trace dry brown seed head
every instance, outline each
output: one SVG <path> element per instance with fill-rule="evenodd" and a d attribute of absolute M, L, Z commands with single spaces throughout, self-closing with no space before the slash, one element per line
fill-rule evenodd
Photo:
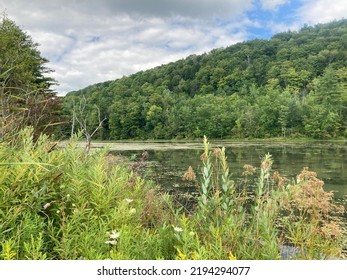
<path fill-rule="evenodd" d="M 184 179 L 182 180 L 192 181 L 196 181 L 196 175 L 191 166 L 189 166 L 188 170 L 185 172 L 182 178 Z"/>

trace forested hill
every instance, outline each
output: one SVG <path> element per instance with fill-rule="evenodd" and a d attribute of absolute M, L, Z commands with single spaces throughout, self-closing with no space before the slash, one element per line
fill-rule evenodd
<path fill-rule="evenodd" d="M 84 89 L 69 93 L 64 99 L 65 107 L 69 114 L 72 123 L 72 107 L 76 118 L 85 119 L 91 131 L 98 125 L 98 110 L 101 118 L 107 118 L 103 123 L 103 129 L 99 131 L 97 137 L 104 139 L 152 139 L 193 138 L 205 135 L 211 138 L 259 138 L 285 136 L 290 137 L 303 136 L 317 138 L 326 138 L 347 137 L 347 19 L 310 27 L 306 26 L 297 32 L 286 32 L 275 35 L 269 40 L 254 40 L 240 43 L 202 55 L 192 55 L 184 59 L 146 71 L 139 72 L 131 76 L 90 86 Z"/>

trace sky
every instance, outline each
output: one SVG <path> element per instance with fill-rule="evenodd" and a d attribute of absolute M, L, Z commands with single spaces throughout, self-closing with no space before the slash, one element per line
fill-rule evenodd
<path fill-rule="evenodd" d="M 239 42 L 255 39 L 270 39 L 273 34 L 289 30 L 297 31 L 305 24 L 312 25 L 347 18 L 347 0 L 341 0 L 97 0 L 57 0 L 53 1 L 41 0 L 0 0 L 0 12 L 4 12 L 23 30 L 28 33 L 39 46 L 41 54 L 50 61 L 47 66 L 56 72 L 50 74 L 60 83 L 55 89 L 59 95 L 64 95 L 68 92 L 84 88 L 89 85 L 109 80 L 113 80 L 164 64 L 184 58 L 192 54 L 202 54 L 216 48 L 223 48 Z"/>

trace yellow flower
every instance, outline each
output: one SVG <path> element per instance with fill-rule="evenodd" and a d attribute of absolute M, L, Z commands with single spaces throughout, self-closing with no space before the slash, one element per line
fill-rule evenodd
<path fill-rule="evenodd" d="M 231 251 L 229 253 L 229 260 L 237 260 L 237 258 L 233 255 Z"/>
<path fill-rule="evenodd" d="M 178 252 L 178 255 L 176 259 L 179 260 L 186 260 L 186 255 L 185 254 L 181 252 L 179 248 L 176 248 Z"/>

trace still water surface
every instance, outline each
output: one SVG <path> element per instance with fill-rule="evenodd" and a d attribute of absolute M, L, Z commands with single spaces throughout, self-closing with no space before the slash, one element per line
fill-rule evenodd
<path fill-rule="evenodd" d="M 273 170 L 279 171 L 281 175 L 291 179 L 301 172 L 304 167 L 309 167 L 309 170 L 317 172 L 317 176 L 325 182 L 325 190 L 334 191 L 336 199 L 342 199 L 347 197 L 347 148 L 346 143 L 332 142 L 279 143 L 254 143 L 214 142 L 212 146 L 225 147 L 229 165 L 235 181 L 240 180 L 244 164 L 250 164 L 256 167 L 260 165 L 261 158 L 267 153 L 272 154 L 274 161 Z M 149 157 L 145 165 L 148 172 L 148 176 L 164 188 L 168 190 L 178 189 L 176 188 L 186 189 L 190 187 L 188 182 L 182 180 L 182 175 L 191 165 L 199 176 L 201 168 L 201 162 L 200 157 L 203 150 L 202 144 L 192 143 L 144 143 L 136 142 L 134 143 L 112 143 L 109 146 L 113 154 L 129 157 L 140 156 L 143 151 L 148 151 Z"/>

